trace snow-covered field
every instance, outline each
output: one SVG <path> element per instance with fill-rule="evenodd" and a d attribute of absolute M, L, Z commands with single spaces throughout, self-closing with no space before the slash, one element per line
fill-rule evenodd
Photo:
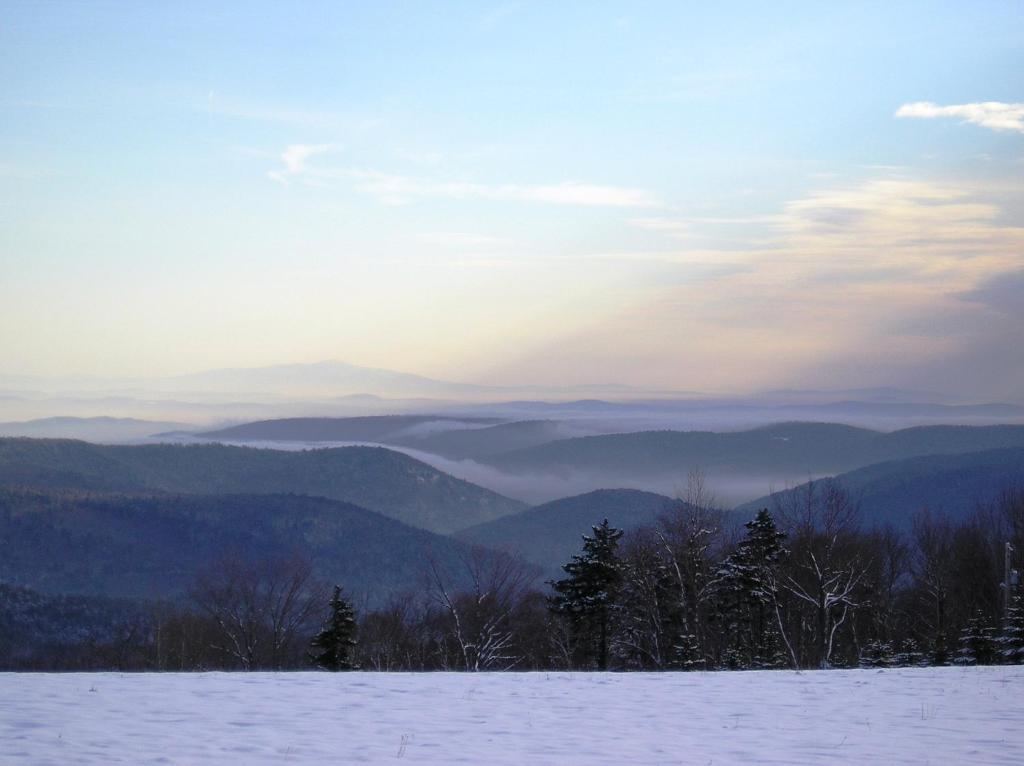
<path fill-rule="evenodd" d="M 381 762 L 507 764 L 1015 764 L 1024 764 L 1024 667 L 916 669 L 870 671 L 619 674 L 578 673 L 435 674 L 301 673 L 275 674 L 0 674 L 0 764 L 212 764 Z"/>

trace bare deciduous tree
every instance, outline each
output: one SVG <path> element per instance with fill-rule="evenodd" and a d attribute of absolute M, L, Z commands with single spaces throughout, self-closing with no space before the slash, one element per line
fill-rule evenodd
<path fill-rule="evenodd" d="M 280 668 L 286 659 L 297 650 L 296 639 L 300 632 L 313 630 L 328 598 L 326 587 L 314 581 L 310 560 L 298 554 L 249 560 L 233 552 L 201 572 L 192 591 L 192 597 L 197 605 L 217 626 L 216 648 L 231 657 L 246 671 L 264 667 Z"/>
<path fill-rule="evenodd" d="M 913 553 L 912 566 L 915 583 L 926 608 L 919 613 L 923 621 L 930 641 L 941 662 L 945 662 L 945 655 L 949 653 L 946 645 L 947 617 L 947 605 L 953 577 L 953 549 L 954 527 L 947 519 L 924 509 L 915 514 L 912 522 L 913 534 Z"/>
<path fill-rule="evenodd" d="M 680 637 L 677 633 L 679 606 L 676 574 L 665 565 L 662 539 L 650 529 L 641 528 L 626 535 L 620 547 L 623 566 L 621 598 L 622 604 L 621 625 L 615 641 L 615 654 L 620 657 L 627 667 L 664 669 L 671 666 Z"/>
<path fill-rule="evenodd" d="M 446 571 L 433 556 L 429 558 L 429 595 L 446 617 L 445 641 L 451 640 L 458 656 L 457 667 L 470 671 L 511 669 L 521 662 L 522 655 L 514 645 L 513 612 L 527 591 L 533 579 L 524 563 L 516 557 L 479 548 L 473 548 L 460 556 L 461 572 Z M 456 590 L 456 582 L 468 580 L 468 589 Z"/>
<path fill-rule="evenodd" d="M 690 658 L 689 662 L 702 662 L 707 650 L 707 624 L 702 609 L 714 571 L 716 561 L 724 544 L 724 512 L 717 508 L 714 497 L 707 487 L 706 476 L 701 470 L 689 472 L 686 486 L 671 510 L 660 517 L 654 531 L 660 545 L 665 564 L 675 582 L 681 626 L 681 635 L 693 644 L 690 650 L 699 654 L 700 658 Z"/>
<path fill-rule="evenodd" d="M 846 623 L 851 611 L 861 606 L 860 595 L 871 567 L 858 526 L 859 509 L 846 490 L 831 480 L 810 482 L 799 491 L 788 494 L 786 501 L 775 495 L 775 515 L 780 519 L 787 534 L 790 552 L 779 583 L 811 617 L 811 662 L 823 668 L 830 666 L 838 632 Z"/>

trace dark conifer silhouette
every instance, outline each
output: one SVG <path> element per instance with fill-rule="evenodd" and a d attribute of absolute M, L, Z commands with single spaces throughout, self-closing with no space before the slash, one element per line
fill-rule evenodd
<path fill-rule="evenodd" d="M 335 671 L 354 669 L 354 658 L 356 624 L 354 611 L 351 606 L 342 596 L 342 588 L 336 584 L 330 604 L 330 615 L 320 632 L 313 638 L 312 645 L 314 652 L 310 659 L 314 665 L 324 670 Z"/>
<path fill-rule="evenodd" d="M 614 628 L 616 607 L 616 596 L 622 580 L 621 566 L 617 553 L 618 543 L 623 533 L 610 525 L 606 518 L 600 525 L 593 527 L 593 536 L 583 536 L 583 553 L 575 555 L 563 568 L 568 577 L 550 583 L 555 592 L 549 603 L 551 610 L 567 619 L 574 663 L 581 668 L 595 663 L 598 670 L 604 670 L 608 667 L 609 647 Z"/>
<path fill-rule="evenodd" d="M 777 595 L 777 568 L 785 551 L 783 544 L 786 535 L 777 529 L 771 513 L 763 508 L 752 521 L 745 523 L 747 534 L 722 564 L 717 573 L 714 589 L 718 600 L 723 629 L 730 638 L 730 645 L 724 649 L 723 662 L 730 669 L 778 667 L 786 663 L 780 639 L 775 607 Z"/>

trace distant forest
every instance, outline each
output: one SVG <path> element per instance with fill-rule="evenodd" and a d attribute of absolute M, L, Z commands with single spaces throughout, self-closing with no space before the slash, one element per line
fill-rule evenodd
<path fill-rule="evenodd" d="M 907 527 L 868 526 L 847 489 L 827 479 L 778 495 L 740 528 L 712 502 L 695 474 L 681 500 L 662 511 L 653 523 L 624 532 L 599 519 L 557 579 L 540 584 L 537 569 L 518 557 L 466 545 L 426 560 L 421 588 L 392 595 L 385 603 L 363 608 L 345 599 L 345 583 L 323 582 L 314 563 L 302 551 L 223 555 L 193 576 L 184 599 L 148 602 L 47 595 L 22 587 L 0 585 L 0 662 L 5 669 L 233 670 L 341 668 L 372 670 L 686 670 L 963 665 L 1024 662 L 1024 608 L 1014 568 L 1024 545 L 1024 489 L 1009 489 L 967 517 L 953 519 L 921 510 Z"/>

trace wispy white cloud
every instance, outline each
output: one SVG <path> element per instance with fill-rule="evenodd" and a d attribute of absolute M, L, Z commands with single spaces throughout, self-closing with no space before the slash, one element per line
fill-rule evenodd
<path fill-rule="evenodd" d="M 628 219 L 626 223 L 631 227 L 660 234 L 669 239 L 688 240 L 692 247 L 699 242 L 718 241 L 718 246 L 724 248 L 726 242 L 743 242 L 747 248 L 763 245 L 763 231 L 766 225 L 772 225 L 778 221 L 779 215 L 750 215 L 729 217 L 715 216 L 648 216 Z"/>
<path fill-rule="evenodd" d="M 268 172 L 268 177 L 272 180 L 287 185 L 290 178 L 304 173 L 307 169 L 306 161 L 311 157 L 330 151 L 335 147 L 331 144 L 294 144 L 286 147 L 279 157 L 284 165 L 283 169 Z"/>
<path fill-rule="evenodd" d="M 512 186 L 496 187 L 497 196 L 557 204 L 596 205 L 631 207 L 655 207 L 660 204 L 655 197 L 643 190 L 629 188 L 588 184 L 573 182 L 564 182 L 559 184 L 542 186 Z"/>
<path fill-rule="evenodd" d="M 983 102 L 943 106 L 928 102 L 915 102 L 902 105 L 894 116 L 901 118 L 923 118 L 927 119 L 945 117 L 961 118 L 966 122 L 997 131 L 1007 131 L 1024 132 L 1024 103 Z"/>
<path fill-rule="evenodd" d="M 442 181 L 383 173 L 375 171 L 350 170 L 341 172 L 356 181 L 356 188 L 388 204 L 404 204 L 418 198 L 479 199 L 530 202 L 564 205 L 634 207 L 654 207 L 660 205 L 654 196 L 642 190 L 630 188 L 569 182 L 544 185 L 483 184 L 460 181 Z"/>
<path fill-rule="evenodd" d="M 285 163 L 286 169 L 289 173 L 298 173 L 305 170 L 307 159 L 315 155 L 329 151 L 333 146 L 329 144 L 309 145 L 303 144 L 289 145 L 282 154 L 281 159 Z"/>
<path fill-rule="evenodd" d="M 284 168 L 268 172 L 268 177 L 275 181 L 287 184 L 293 177 L 320 181 L 341 179 L 351 181 L 357 190 L 374 197 L 385 204 L 405 204 L 420 198 L 474 199 L 514 201 L 560 205 L 601 206 L 635 208 L 653 208 L 662 205 L 654 195 L 644 190 L 634 188 L 567 181 L 553 184 L 530 185 L 508 184 L 484 184 L 473 182 L 444 180 L 387 173 L 374 170 L 312 167 L 308 162 L 311 157 L 332 150 L 334 145 L 293 144 L 287 147 L 280 157 Z"/>

